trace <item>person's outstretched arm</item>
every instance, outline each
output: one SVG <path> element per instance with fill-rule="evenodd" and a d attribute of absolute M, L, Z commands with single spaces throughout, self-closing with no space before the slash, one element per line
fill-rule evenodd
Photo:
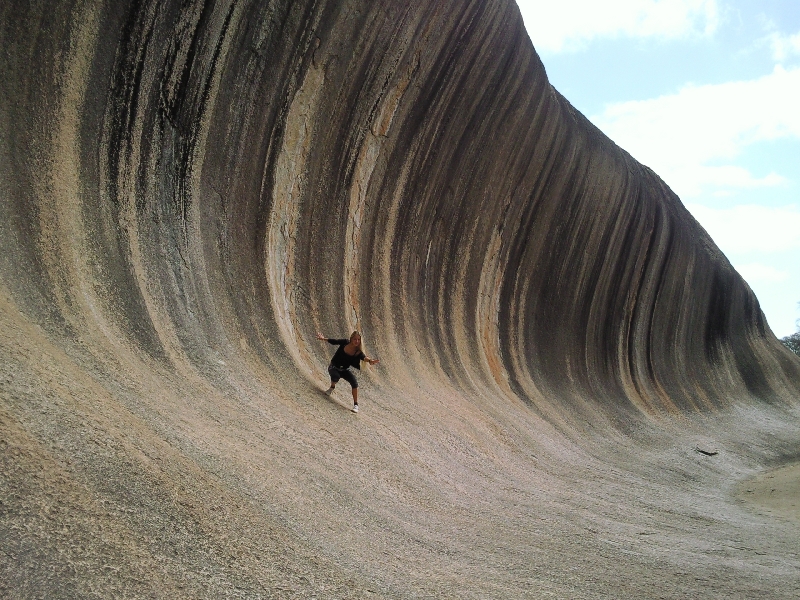
<path fill-rule="evenodd" d="M 349 340 L 342 338 L 343 339 L 331 338 L 327 338 L 320 333 L 317 333 L 316 338 L 321 341 L 326 341 L 333 345 L 337 345 L 348 344 Z"/>

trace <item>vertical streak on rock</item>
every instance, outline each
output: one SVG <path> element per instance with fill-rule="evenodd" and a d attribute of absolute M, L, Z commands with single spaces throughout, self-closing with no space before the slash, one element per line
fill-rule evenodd
<path fill-rule="evenodd" d="M 309 373 L 312 367 L 301 356 L 305 354 L 301 349 L 301 341 L 296 329 L 295 298 L 295 256 L 299 215 L 307 182 L 306 170 L 313 137 L 313 128 L 325 79 L 324 68 L 311 66 L 293 99 L 286 118 L 282 147 L 276 160 L 272 209 L 267 235 L 266 261 L 265 266 L 270 287 L 273 311 L 284 343 L 298 365 L 303 365 Z"/>
<path fill-rule="evenodd" d="M 510 397 L 514 395 L 509 384 L 509 376 L 500 358 L 499 349 L 503 347 L 500 340 L 499 316 L 500 312 L 500 297 L 503 280 L 503 271 L 501 263 L 502 236 L 500 231 L 496 230 L 489 245 L 481 272 L 478 287 L 478 300 L 476 308 L 476 322 L 479 327 L 479 344 L 482 349 L 485 363 L 498 387 Z"/>
<path fill-rule="evenodd" d="M 376 259 L 380 261 L 377 271 L 380 275 L 379 284 L 382 291 L 382 346 L 386 348 L 403 348 L 410 334 L 407 330 L 401 331 L 401 327 L 405 328 L 408 324 L 406 317 L 409 309 L 406 305 L 406 298 L 399 291 L 398 278 L 393 270 L 393 265 L 404 249 L 398 246 L 401 232 L 397 229 L 400 213 L 404 208 L 404 195 L 416 153 L 416 145 L 406 155 L 394 186 L 391 201 L 388 205 L 384 218 L 379 220 L 380 229 L 375 238 L 381 241 Z M 398 381 L 411 379 L 413 375 L 409 367 L 409 361 L 403 359 L 393 366 L 392 375 Z"/>
<path fill-rule="evenodd" d="M 361 227 L 367 200 L 367 193 L 370 179 L 375 168 L 382 144 L 377 136 L 368 131 L 360 150 L 351 186 L 346 235 L 344 247 L 344 274 L 345 296 L 348 320 L 352 327 L 361 329 L 358 294 L 359 258 L 361 242 Z"/>
<path fill-rule="evenodd" d="M 54 129 L 50 167 L 43 179 L 45 189 L 39 199 L 42 242 L 46 249 L 41 258 L 57 283 L 54 290 L 61 314 L 79 330 L 88 326 L 104 328 L 105 320 L 99 313 L 91 282 L 90 268 L 87 263 L 89 254 L 81 210 L 80 153 L 80 130 L 81 113 L 90 74 L 92 52 L 97 33 L 98 7 L 89 2 L 85 6 L 73 8 L 68 52 L 59 76 L 60 93 L 58 100 L 58 114 Z M 106 332 L 109 339 L 117 337 Z"/>
<path fill-rule="evenodd" d="M 201 226 L 203 208 L 201 204 L 202 195 L 201 180 L 203 161 L 207 152 L 208 137 L 212 124 L 212 117 L 218 98 L 223 65 L 230 49 L 232 38 L 241 15 L 240 4 L 234 0 L 229 6 L 218 34 L 212 37 L 216 41 L 210 73 L 206 82 L 203 97 L 203 103 L 196 127 L 196 136 L 192 144 L 191 169 L 187 174 L 186 197 L 184 206 L 188 206 L 186 216 L 187 247 L 193 264 L 189 274 L 196 292 L 204 307 L 204 316 L 207 328 L 219 324 L 214 301 L 214 294 L 210 288 L 207 267 L 203 250 L 203 234 Z"/>
<path fill-rule="evenodd" d="M 620 384 L 626 396 L 641 405 L 645 402 L 645 408 L 651 409 L 643 395 L 633 369 L 631 341 L 632 333 L 636 325 L 635 321 L 636 309 L 648 259 L 647 251 L 654 233 L 653 216 L 639 196 L 641 192 L 638 188 L 632 190 L 633 180 L 631 171 L 627 170 L 624 175 L 626 179 L 624 190 L 629 197 L 633 198 L 632 213 L 626 223 L 625 239 L 622 244 L 622 250 L 631 253 L 635 258 L 629 268 L 626 263 L 619 267 L 626 269 L 626 278 L 623 285 L 617 284 L 617 293 L 625 294 L 621 302 L 621 320 L 615 341 L 616 356 L 615 361 Z"/>
<path fill-rule="evenodd" d="M 139 178 L 144 149 L 148 86 L 144 78 L 151 44 L 159 15 L 159 3 L 153 2 L 146 6 L 133 6 L 119 49 L 114 78 L 100 145 L 106 150 L 101 154 L 100 167 L 101 188 L 105 193 L 104 202 L 114 206 L 121 239 L 129 253 L 128 264 L 155 333 L 169 362 L 178 369 L 182 365 L 180 343 L 171 316 L 163 309 L 164 303 L 148 271 L 148 264 L 157 258 L 148 247 L 138 219 L 137 208 L 142 195 Z"/>
<path fill-rule="evenodd" d="M 658 344 L 659 332 L 655 331 L 654 318 L 661 291 L 673 233 L 669 219 L 662 207 L 656 205 L 645 258 L 645 266 L 640 281 L 637 293 L 636 306 L 629 341 L 630 370 L 639 395 L 649 410 L 654 400 L 659 399 L 662 409 L 673 405 L 668 395 L 661 385 L 654 364 L 654 344 Z"/>
<path fill-rule="evenodd" d="M 385 94 L 376 117 L 367 133 L 360 149 L 351 185 L 344 257 L 345 267 L 345 300 L 350 324 L 358 330 L 362 329 L 359 305 L 359 267 L 361 248 L 361 229 L 367 208 L 369 184 L 376 166 L 384 141 L 388 137 L 394 118 L 404 94 L 418 66 L 418 57 L 411 63 L 392 90 Z M 366 261 L 373 260 L 367 256 Z"/>

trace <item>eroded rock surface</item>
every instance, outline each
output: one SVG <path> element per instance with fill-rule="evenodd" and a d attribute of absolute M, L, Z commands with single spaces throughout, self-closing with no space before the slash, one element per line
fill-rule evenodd
<path fill-rule="evenodd" d="M 659 177 L 608 140 L 550 86 L 513 1 L 405 2 L 256 0 L 87 2 L 5 2 L 0 11 L 0 594 L 6 597 L 325 597 L 796 598 L 800 593 L 797 525 L 745 508 L 731 495 L 737 481 L 800 452 L 800 362 L 772 336 L 751 290 Z M 323 395 L 330 347 L 315 340 L 315 331 L 343 337 L 356 327 L 380 365 L 362 370 L 362 412 L 354 417 L 342 385 L 332 400 Z"/>

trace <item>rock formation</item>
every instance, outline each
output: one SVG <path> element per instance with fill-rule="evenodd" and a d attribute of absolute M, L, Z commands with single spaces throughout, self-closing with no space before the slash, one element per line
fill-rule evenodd
<path fill-rule="evenodd" d="M 800 362 L 774 338 L 750 289 L 664 182 L 605 137 L 550 86 L 513 2 L 505 0 L 407 2 L 356 0 L 7 2 L 0 9 L 0 430 L 0 591 L 6 597 L 546 597 L 795 597 L 800 589 L 796 534 L 768 515 L 750 512 L 730 497 L 735 481 L 798 453 Z M 338 338 L 357 328 L 380 365 L 361 372 L 363 409 L 357 417 L 346 411 L 347 395 L 324 397 L 330 347 L 315 340 L 316 330 Z"/>

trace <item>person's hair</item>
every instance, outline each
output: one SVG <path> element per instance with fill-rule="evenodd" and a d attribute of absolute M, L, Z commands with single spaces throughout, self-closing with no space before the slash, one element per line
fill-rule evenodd
<path fill-rule="evenodd" d="M 349 339 L 351 342 L 354 336 L 358 336 L 361 341 L 362 337 L 360 333 L 360 332 L 357 331 L 353 331 Z M 362 343 L 359 347 L 363 350 L 362 345 L 363 347 L 363 341 L 362 339 Z"/>

